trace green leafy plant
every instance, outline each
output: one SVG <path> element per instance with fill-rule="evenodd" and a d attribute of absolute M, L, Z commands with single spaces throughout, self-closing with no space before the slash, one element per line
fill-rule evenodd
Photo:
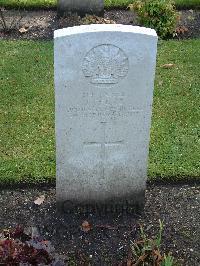
<path fill-rule="evenodd" d="M 168 255 L 164 255 L 164 259 L 162 263 L 161 262 L 161 266 L 173 266 L 174 264 L 174 259 L 171 255 L 170 252 Z"/>
<path fill-rule="evenodd" d="M 170 0 L 148 0 L 140 1 L 142 0 L 138 0 L 134 2 L 135 3 L 129 5 L 130 10 L 136 11 L 137 15 L 138 15 L 140 24 L 146 27 L 149 27 L 155 29 L 157 33 L 161 38 L 165 38 L 173 34 L 175 31 L 178 18 L 179 18 L 174 6 L 174 3 Z"/>
<path fill-rule="evenodd" d="M 159 232 L 156 238 L 154 239 L 149 239 L 145 233 L 142 226 L 140 226 L 140 228 L 141 240 L 135 241 L 136 242 L 131 242 L 131 250 L 133 255 L 134 263 L 133 265 L 140 265 L 145 266 L 143 265 L 162 266 L 174 266 L 173 262 L 174 260 L 170 253 L 167 255 L 162 255 L 160 250 L 162 237 L 162 233 L 164 228 L 163 224 L 161 220 L 159 220 Z"/>

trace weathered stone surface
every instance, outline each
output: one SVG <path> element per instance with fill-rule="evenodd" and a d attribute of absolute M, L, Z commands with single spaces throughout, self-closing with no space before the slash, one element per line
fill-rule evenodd
<path fill-rule="evenodd" d="M 66 12 L 75 12 L 81 15 L 90 14 L 102 15 L 103 14 L 104 6 L 104 0 L 63 0 L 58 0 L 58 14 L 62 15 Z"/>
<path fill-rule="evenodd" d="M 57 201 L 67 208 L 75 204 L 79 205 L 88 204 L 124 203 L 130 205 L 143 205 L 147 173 L 147 166 L 152 104 L 157 45 L 157 36 L 154 30 L 145 28 L 112 24 L 114 25 L 94 25 L 74 27 L 55 31 L 55 62 L 56 118 L 57 168 Z"/>

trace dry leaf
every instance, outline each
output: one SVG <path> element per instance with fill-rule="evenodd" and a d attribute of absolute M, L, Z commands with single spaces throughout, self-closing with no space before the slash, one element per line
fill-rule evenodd
<path fill-rule="evenodd" d="M 22 33 L 22 34 L 27 32 L 29 30 L 23 27 L 19 29 L 19 32 Z"/>
<path fill-rule="evenodd" d="M 157 260 L 157 263 L 160 263 L 163 259 L 163 257 L 161 255 L 159 250 L 153 250 L 153 255 L 156 262 Z"/>
<path fill-rule="evenodd" d="M 164 68 L 168 68 L 166 69 L 174 67 L 175 65 L 176 64 L 168 63 L 170 64 L 165 64 L 160 67 Z"/>
<path fill-rule="evenodd" d="M 91 230 L 92 228 L 92 226 L 87 222 L 89 221 L 84 221 L 82 224 L 81 229 L 82 227 L 82 231 L 87 232 Z"/>
<path fill-rule="evenodd" d="M 132 261 L 133 260 L 129 259 L 127 261 L 127 266 L 132 266 Z"/>
<path fill-rule="evenodd" d="M 180 34 L 184 34 L 184 33 L 189 31 L 187 27 L 183 26 L 180 26 L 176 28 L 176 33 Z"/>
<path fill-rule="evenodd" d="M 44 202 L 45 198 L 44 194 L 43 196 L 42 194 L 41 196 L 37 198 L 34 202 L 36 205 L 40 205 Z"/>
<path fill-rule="evenodd" d="M 141 262 L 145 262 L 145 260 L 148 256 L 148 254 L 144 254 L 142 255 L 138 258 L 138 259 L 134 265 L 133 263 L 133 266 L 137 266 L 141 265 Z"/>

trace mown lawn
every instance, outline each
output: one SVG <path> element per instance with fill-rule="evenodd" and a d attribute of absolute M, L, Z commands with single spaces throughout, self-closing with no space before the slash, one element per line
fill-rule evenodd
<path fill-rule="evenodd" d="M 58 0 L 0 0 L 0 6 L 4 6 L 16 8 L 19 7 L 23 8 L 24 7 L 34 8 L 45 7 L 45 8 L 52 7 L 56 7 L 57 1 Z M 186 7 L 190 8 L 195 7 L 200 7 L 200 0 L 174 0 L 175 3 L 177 7 L 182 8 L 186 8 Z M 117 7 L 125 7 L 129 5 L 127 4 L 133 3 L 134 0 L 105 0 L 105 6 L 106 8 Z"/>
<path fill-rule="evenodd" d="M 198 7 L 196 6 L 200 7 L 200 0 L 174 0 L 175 5 L 180 8 L 185 8 L 189 7 L 187 8 Z M 128 6 L 129 4 L 134 2 L 134 0 L 105 0 L 105 7 L 121 7 Z"/>
<path fill-rule="evenodd" d="M 0 183 L 4 183 L 49 181 L 55 178 L 55 153 L 54 122 L 54 98 L 53 75 L 53 42 L 13 41 L 0 41 L 0 59 L 0 122 Z M 199 106 L 200 100 L 200 78 L 199 74 L 200 64 L 200 53 L 199 55 L 200 40 L 190 40 L 186 41 L 160 41 L 159 48 L 155 88 L 149 164 L 149 178 L 178 179 L 200 176 L 200 165 L 199 160 L 200 144 L 199 140 L 200 116 Z M 167 69 L 160 66 L 173 62 L 174 67 Z"/>

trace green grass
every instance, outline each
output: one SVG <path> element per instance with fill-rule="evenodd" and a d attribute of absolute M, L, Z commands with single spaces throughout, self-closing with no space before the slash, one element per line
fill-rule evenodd
<path fill-rule="evenodd" d="M 0 6 L 3 6 L 11 8 L 53 8 L 51 7 L 55 8 L 57 4 L 57 0 L 0 0 Z"/>
<path fill-rule="evenodd" d="M 164 41 L 160 42 L 159 48 L 156 77 L 154 99 L 153 118 L 151 139 L 150 152 L 149 175 L 152 177 L 159 176 L 167 178 L 171 176 L 175 177 L 200 176 L 200 164 L 199 160 L 200 144 L 199 139 L 200 117 L 199 103 L 200 101 L 200 78 L 199 74 L 200 62 L 200 55 L 198 52 L 200 45 L 200 39 L 187 41 Z M 159 66 L 167 63 L 174 63 L 175 67 L 168 69 L 164 69 Z"/>
<path fill-rule="evenodd" d="M 133 0 L 105 0 L 104 3 L 105 3 L 105 7 L 107 8 L 122 7 L 126 7 L 130 4 L 133 3 Z"/>
<path fill-rule="evenodd" d="M 0 86 L 1 90 L 0 105 L 0 183 L 31 182 L 52 180 L 55 176 L 54 101 L 53 74 L 53 42 L 13 41 L 1 41 L 0 58 Z M 198 107 L 200 100 L 200 79 L 199 75 L 200 61 L 200 56 L 198 52 L 200 45 L 200 40 L 189 40 L 187 41 L 163 41 L 159 43 L 159 48 L 155 89 L 151 138 L 149 168 L 149 174 L 150 178 L 160 177 L 164 179 L 170 177 L 174 179 L 189 177 L 200 177 L 199 155 L 200 147 L 198 136 L 198 130 L 200 126 L 200 115 Z M 176 67 L 169 69 L 165 69 L 159 66 L 167 63 L 173 63 Z"/>
<path fill-rule="evenodd" d="M 1 94 L 0 101 L 0 119 L 1 123 L 0 134 L 1 145 L 0 158 L 0 181 L 12 181 L 27 180 L 32 181 L 40 179 L 42 181 L 43 177 L 50 177 L 55 175 L 55 165 L 54 134 L 54 104 L 53 81 L 53 51 L 51 42 L 39 42 L 1 41 L 0 58 L 1 58 L 0 67 L 1 78 L 0 81 Z"/>
<path fill-rule="evenodd" d="M 134 0 L 105 0 L 105 5 L 107 8 L 118 7 L 126 7 L 130 4 L 134 2 Z M 186 8 L 186 7 L 190 8 L 195 7 L 200 7 L 200 0 L 174 0 L 175 3 L 177 7 L 182 8 Z"/>
<path fill-rule="evenodd" d="M 200 0 L 175 0 L 176 7 L 179 8 L 200 8 Z"/>
<path fill-rule="evenodd" d="M 47 8 L 51 7 L 55 8 L 57 3 L 57 0 L 0 0 L 0 6 L 3 6 L 15 8 L 21 7 L 19 8 L 42 8 L 40 7 Z M 127 4 L 133 3 L 134 0 L 105 0 L 105 7 L 107 8 L 122 7 L 126 7 L 129 5 Z M 196 7 L 200 7 L 200 0 L 175 0 L 176 5 L 180 8 L 184 8 L 188 7 L 189 8 Z"/>

